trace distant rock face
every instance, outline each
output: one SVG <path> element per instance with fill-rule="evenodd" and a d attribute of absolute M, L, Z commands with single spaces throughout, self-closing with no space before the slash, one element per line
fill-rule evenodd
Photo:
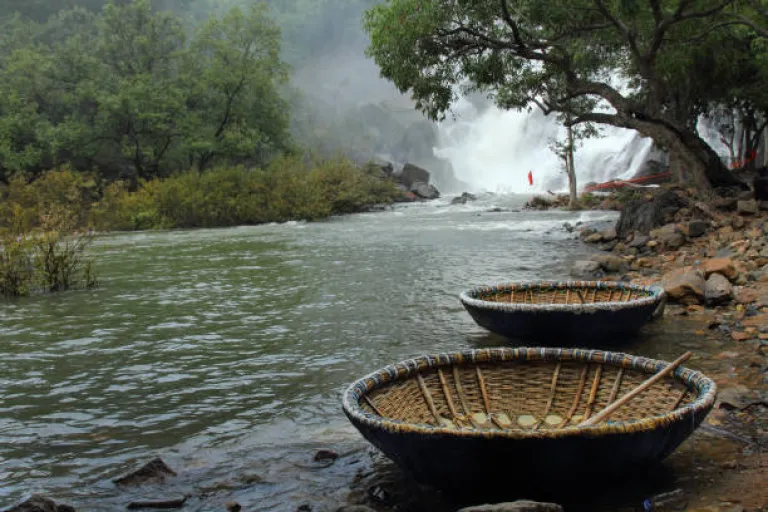
<path fill-rule="evenodd" d="M 430 173 L 426 170 L 410 163 L 406 163 L 401 172 L 398 176 L 398 180 L 403 184 L 410 189 L 415 183 L 429 183 L 430 179 Z"/>

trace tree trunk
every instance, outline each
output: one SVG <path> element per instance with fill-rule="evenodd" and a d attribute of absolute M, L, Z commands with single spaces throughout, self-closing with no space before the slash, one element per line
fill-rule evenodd
<path fill-rule="evenodd" d="M 569 210 L 574 210 L 578 208 L 577 182 L 575 170 L 574 147 L 573 132 L 569 122 L 566 127 L 567 131 L 566 163 L 566 169 L 568 176 L 570 196 L 569 205 Z"/>
<path fill-rule="evenodd" d="M 655 125 L 652 130 L 645 126 L 640 131 L 668 149 L 670 156 L 670 171 L 675 182 L 682 185 L 695 188 L 701 192 L 707 194 L 715 187 L 739 186 L 744 185 L 729 170 L 714 150 L 693 131 L 674 130 L 663 126 Z"/>

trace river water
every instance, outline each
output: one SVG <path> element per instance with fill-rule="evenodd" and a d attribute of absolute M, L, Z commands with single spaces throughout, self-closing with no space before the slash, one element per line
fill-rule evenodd
<path fill-rule="evenodd" d="M 391 501 L 374 483 L 399 478 L 397 470 L 374 454 L 341 413 L 340 394 L 351 381 L 381 366 L 423 353 L 502 345 L 508 342 L 477 327 L 457 299 L 461 289 L 506 280 L 566 277 L 570 262 L 591 251 L 561 227 L 563 223 L 613 218 L 612 213 L 525 212 L 521 196 L 487 196 L 467 206 L 449 206 L 448 201 L 398 206 L 395 210 L 336 218 L 325 222 L 216 229 L 105 235 L 94 244 L 101 288 L 0 303 L 0 505 L 9 504 L 32 492 L 42 492 L 86 510 L 118 510 L 135 496 L 189 494 L 185 510 L 223 510 L 222 500 L 237 499 L 248 510 L 293 510 L 307 502 L 317 510 L 333 510 L 356 492 Z M 179 472 L 179 477 L 161 489 L 119 490 L 110 479 L 158 455 Z M 332 467 L 319 467 L 311 458 L 318 448 L 336 449 L 342 456 Z M 674 358 L 682 348 L 661 342 L 644 353 Z"/>

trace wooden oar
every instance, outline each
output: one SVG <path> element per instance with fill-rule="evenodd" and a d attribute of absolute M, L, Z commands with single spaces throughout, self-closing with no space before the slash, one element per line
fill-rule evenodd
<path fill-rule="evenodd" d="M 644 391 L 667 375 L 671 373 L 679 366 L 693 356 L 693 353 L 689 351 L 681 356 L 663 370 L 655 374 L 615 402 L 610 404 L 599 413 L 577 425 L 579 427 L 591 426 L 606 420 L 618 409 L 624 405 L 637 395 Z"/>

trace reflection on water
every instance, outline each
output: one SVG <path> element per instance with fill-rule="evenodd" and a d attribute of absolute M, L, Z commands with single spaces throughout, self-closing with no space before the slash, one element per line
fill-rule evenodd
<path fill-rule="evenodd" d="M 158 454 L 181 474 L 161 491 L 190 494 L 185 510 L 221 509 L 221 502 L 234 499 L 256 510 L 294 510 L 303 503 L 312 503 L 315 510 L 333 510 L 351 494 L 367 493 L 373 482 L 403 478 L 387 461 L 372 462 L 369 447 L 341 414 L 339 396 L 348 383 L 376 368 L 420 353 L 506 345 L 506 340 L 486 333 L 471 321 L 456 297 L 467 286 L 507 280 L 566 277 L 570 261 L 589 250 L 561 228 L 562 222 L 606 214 L 530 213 L 515 211 L 522 199 L 490 197 L 472 205 L 449 207 L 444 203 L 400 206 L 395 211 L 347 217 L 320 223 L 302 223 L 226 229 L 110 235 L 100 239 L 96 248 L 102 287 L 96 291 L 28 298 L 0 305 L 0 503 L 10 503 L 32 491 L 44 492 L 88 510 L 116 510 L 133 496 L 115 488 L 109 479 Z M 693 345 L 701 355 L 719 350 L 712 339 L 705 350 L 682 323 L 658 323 L 629 347 L 634 352 L 671 359 Z M 315 449 L 329 446 L 343 456 L 325 469 L 311 462 Z M 440 506 L 432 491 L 414 492 L 410 496 Z M 692 366 L 707 369 L 708 360 L 696 360 Z"/>

